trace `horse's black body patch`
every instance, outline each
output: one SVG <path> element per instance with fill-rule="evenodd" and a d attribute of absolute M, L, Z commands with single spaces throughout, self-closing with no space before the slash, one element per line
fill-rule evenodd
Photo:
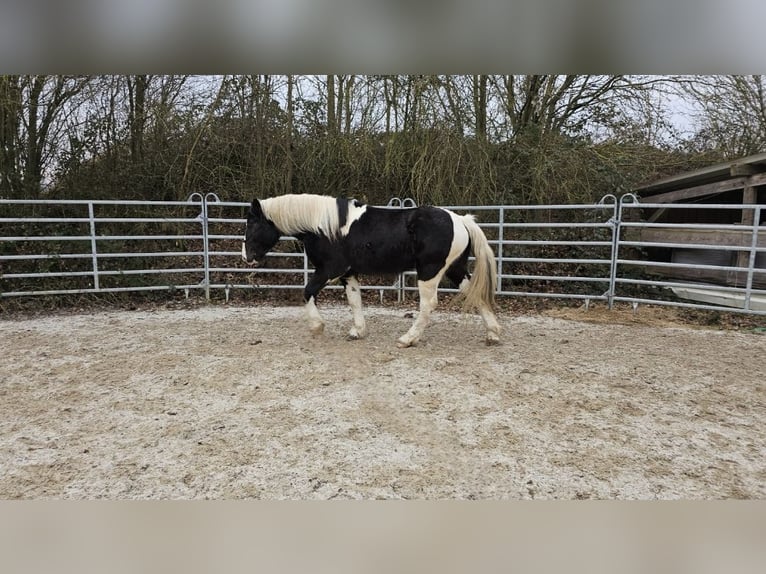
<path fill-rule="evenodd" d="M 341 228 L 346 225 L 348 216 L 349 206 L 349 202 L 347 198 L 343 197 L 339 197 L 336 201 L 337 208 L 338 212 L 338 227 Z"/>

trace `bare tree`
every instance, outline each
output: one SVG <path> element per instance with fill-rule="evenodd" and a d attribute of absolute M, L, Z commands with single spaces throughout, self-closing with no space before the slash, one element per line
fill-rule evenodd
<path fill-rule="evenodd" d="M 197 132 L 190 148 L 187 153 L 182 177 L 179 186 L 180 192 L 182 195 L 187 193 L 190 185 L 192 166 L 192 160 L 194 156 L 196 148 L 203 134 L 209 130 L 211 124 L 216 111 L 222 101 L 227 83 L 226 75 L 221 80 L 214 101 L 210 103 L 204 118 L 198 127 Z"/>
<path fill-rule="evenodd" d="M 72 109 L 67 107 L 67 103 L 82 91 L 90 79 L 82 76 L 57 76 L 37 75 L 21 77 L 18 84 L 22 97 L 22 104 L 19 110 L 21 121 L 16 125 L 19 129 L 19 156 L 22 172 L 24 191 L 28 197 L 38 197 L 41 191 L 44 171 L 53 163 L 57 150 L 65 146 L 59 140 L 65 125 L 65 115 L 74 113 Z"/>
<path fill-rule="evenodd" d="M 542 133 L 582 132 L 591 124 L 609 122 L 627 101 L 660 82 L 661 78 L 645 78 L 619 75 L 611 76 L 571 75 L 525 75 L 521 76 L 494 76 L 490 79 L 507 123 L 505 133 L 512 137 L 532 126 Z"/>
<path fill-rule="evenodd" d="M 764 75 L 723 75 L 721 76 L 702 76 L 687 78 L 683 85 L 686 93 L 696 103 L 700 110 L 700 130 L 697 136 L 697 145 L 703 148 L 712 148 L 718 150 L 726 157 L 733 158 L 763 152 L 766 148 L 766 81 Z"/>
<path fill-rule="evenodd" d="M 58 177 L 67 193 L 135 193 L 148 198 L 175 198 L 198 189 L 227 190 L 237 194 L 319 191 L 369 194 L 415 196 L 422 201 L 481 201 L 490 198 L 516 197 L 524 189 L 569 199 L 591 184 L 579 185 L 577 176 L 597 163 L 586 179 L 596 180 L 603 159 L 582 149 L 591 142 L 605 142 L 624 157 L 639 149 L 656 147 L 665 122 L 655 89 L 670 78 L 627 76 L 532 75 L 506 76 L 471 75 L 297 76 L 240 75 L 224 77 L 152 76 L 99 76 L 91 78 L 80 96 L 68 95 L 80 79 L 62 76 L 0 76 L 0 190 L 33 196 L 23 185 Z M 760 87 L 747 78 L 750 101 L 757 104 Z M 621 159 L 610 165 L 610 186 L 624 166 Z M 706 78 L 712 88 L 720 78 Z M 627 169 L 637 171 L 639 159 Z"/>
<path fill-rule="evenodd" d="M 383 76 L 385 104 L 385 131 L 386 137 L 392 133 L 392 125 L 394 131 L 398 125 L 398 105 L 399 99 L 398 80 L 396 76 Z"/>
<path fill-rule="evenodd" d="M 177 111 L 177 107 L 180 99 L 189 80 L 189 75 L 164 75 L 157 78 L 157 86 L 155 90 L 156 94 L 152 94 L 151 106 L 150 110 L 151 114 L 152 126 L 154 139 L 158 142 L 162 142 L 166 136 L 168 126 Z"/>

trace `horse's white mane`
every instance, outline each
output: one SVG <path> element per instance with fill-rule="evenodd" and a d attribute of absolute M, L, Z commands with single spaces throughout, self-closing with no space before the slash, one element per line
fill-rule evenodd
<path fill-rule="evenodd" d="M 340 230 L 337 203 L 335 197 L 310 194 L 289 194 L 260 201 L 262 209 L 267 218 L 273 222 L 280 231 L 286 234 L 294 234 L 302 232 L 322 233 L 328 237 L 336 237 Z"/>

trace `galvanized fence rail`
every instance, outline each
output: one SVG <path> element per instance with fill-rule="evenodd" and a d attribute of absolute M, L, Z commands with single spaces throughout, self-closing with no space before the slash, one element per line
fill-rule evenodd
<path fill-rule="evenodd" d="M 579 299 L 586 305 L 599 300 L 611 307 L 617 302 L 668 305 L 766 315 L 766 290 L 758 287 L 766 282 L 766 232 L 760 224 L 763 205 L 641 204 L 635 197 L 607 195 L 598 204 L 564 205 L 446 206 L 459 213 L 474 213 L 497 255 L 498 296 Z M 209 299 L 212 290 L 223 291 L 227 300 L 233 290 L 302 289 L 312 271 L 298 241 L 287 236 L 269 256 L 267 267 L 254 269 L 241 262 L 241 243 L 248 203 L 222 201 L 214 194 L 194 194 L 186 202 L 79 200 L 0 200 L 0 297 L 167 290 L 200 291 Z M 752 210 L 753 225 L 643 222 L 641 211 L 652 208 L 671 209 Z M 382 302 L 387 292 L 400 301 L 417 289 L 414 273 L 405 273 L 395 278 L 373 277 L 363 289 L 379 293 Z M 673 260 L 649 260 L 646 252 L 672 249 L 721 252 L 732 256 L 713 263 Z M 710 240 L 693 242 L 661 240 L 649 236 L 652 229 L 705 231 Z M 735 277 L 734 284 L 671 277 L 683 270 L 693 273 L 726 273 Z M 415 206 L 411 199 L 393 198 L 386 207 L 399 209 Z M 741 239 L 734 243 L 720 240 L 720 235 L 735 232 Z"/>

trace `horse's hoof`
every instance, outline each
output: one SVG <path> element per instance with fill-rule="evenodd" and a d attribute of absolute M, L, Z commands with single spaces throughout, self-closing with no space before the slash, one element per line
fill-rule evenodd
<path fill-rule="evenodd" d="M 487 346 L 496 346 L 500 344 L 500 342 L 499 338 L 495 337 L 490 337 L 488 336 L 485 341 Z"/>
<path fill-rule="evenodd" d="M 355 328 L 351 328 L 347 335 L 346 339 L 349 341 L 358 340 L 365 338 L 366 334 L 366 330 L 364 331 L 359 331 Z"/>
<path fill-rule="evenodd" d="M 397 347 L 400 348 L 406 348 L 413 347 L 417 345 L 417 341 L 408 341 L 400 339 L 397 342 Z"/>
<path fill-rule="evenodd" d="M 310 331 L 313 336 L 319 336 L 323 334 L 324 328 L 324 324 L 319 324 L 310 327 Z"/>

